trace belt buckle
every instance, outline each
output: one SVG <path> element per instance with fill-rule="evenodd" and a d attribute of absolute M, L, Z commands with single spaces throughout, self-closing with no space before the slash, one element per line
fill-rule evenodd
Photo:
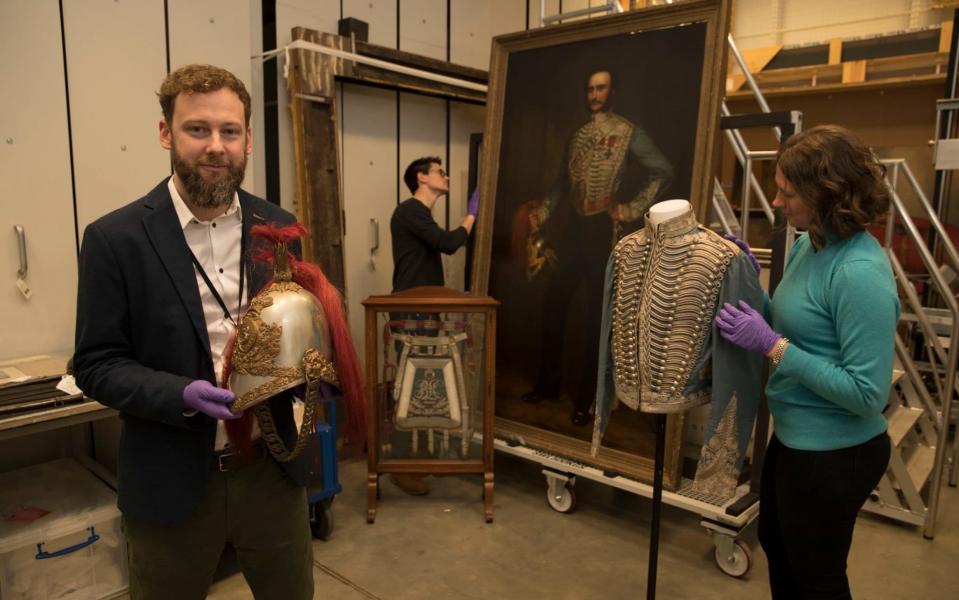
<path fill-rule="evenodd" d="M 217 470 L 220 472 L 228 472 L 230 469 L 224 464 L 224 460 L 239 454 L 239 452 L 230 452 L 217 455 Z"/>

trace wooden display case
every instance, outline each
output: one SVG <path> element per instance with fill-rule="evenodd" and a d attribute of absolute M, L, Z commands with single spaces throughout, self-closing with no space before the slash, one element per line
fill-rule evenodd
<path fill-rule="evenodd" d="M 362 303 L 365 307 L 366 365 L 366 390 L 368 410 L 368 523 L 375 520 L 380 475 L 385 473 L 430 474 L 482 473 L 485 520 L 491 523 L 493 518 L 493 448 L 496 313 L 499 302 L 489 297 L 472 295 L 442 287 L 419 287 L 390 295 L 369 297 Z"/>

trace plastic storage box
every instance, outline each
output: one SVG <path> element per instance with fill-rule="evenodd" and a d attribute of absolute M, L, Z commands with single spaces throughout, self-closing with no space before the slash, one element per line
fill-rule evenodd
<path fill-rule="evenodd" d="M 122 535 L 115 493 L 73 459 L 63 459 L 0 474 L 0 600 L 92 600 L 111 597 L 127 589 L 128 582 L 125 543 Z"/>

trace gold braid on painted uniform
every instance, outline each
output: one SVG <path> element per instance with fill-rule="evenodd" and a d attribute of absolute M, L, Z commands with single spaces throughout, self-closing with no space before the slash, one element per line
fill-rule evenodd
<path fill-rule="evenodd" d="M 596 115 L 586 124 L 576 131 L 570 143 L 568 168 L 575 210 L 582 216 L 597 214 L 608 210 L 612 202 L 612 197 L 619 184 L 618 175 L 628 149 L 634 126 L 627 120 L 617 115 L 610 113 L 600 118 Z"/>

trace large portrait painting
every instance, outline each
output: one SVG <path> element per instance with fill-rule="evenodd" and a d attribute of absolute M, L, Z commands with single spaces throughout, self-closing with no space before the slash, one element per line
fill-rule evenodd
<path fill-rule="evenodd" d="M 617 16 L 499 37 L 494 39 L 481 182 L 481 209 L 470 289 L 501 301 L 497 335 L 496 400 L 497 434 L 643 480 L 651 480 L 655 442 L 654 418 L 622 407 L 617 409 L 597 457 L 590 454 L 605 266 L 615 242 L 642 225 L 647 208 L 662 199 L 689 199 L 702 220 L 712 179 L 711 160 L 723 84 L 722 72 L 729 10 L 727 1 L 713 0 L 646 9 Z M 665 485 L 675 489 L 679 484 L 683 423 L 681 415 L 669 417 Z"/>

